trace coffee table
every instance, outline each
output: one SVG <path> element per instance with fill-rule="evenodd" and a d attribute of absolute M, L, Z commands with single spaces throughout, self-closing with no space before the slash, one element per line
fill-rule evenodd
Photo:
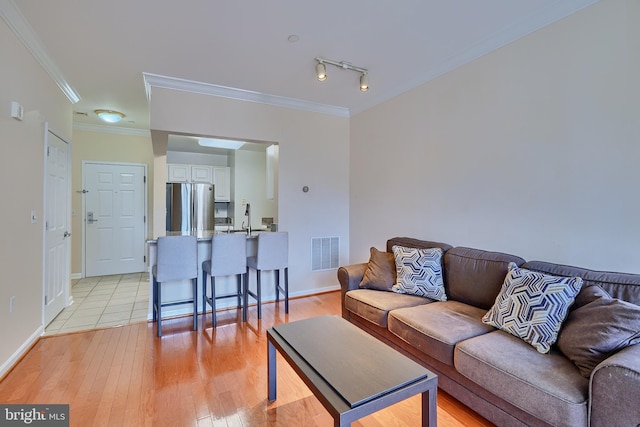
<path fill-rule="evenodd" d="M 321 316 L 275 326 L 267 330 L 268 346 L 268 401 L 276 400 L 276 349 L 280 353 L 333 417 L 335 426 L 350 426 L 351 422 L 417 394 L 422 393 L 422 426 L 436 427 L 437 378 L 435 374 L 338 316 Z"/>

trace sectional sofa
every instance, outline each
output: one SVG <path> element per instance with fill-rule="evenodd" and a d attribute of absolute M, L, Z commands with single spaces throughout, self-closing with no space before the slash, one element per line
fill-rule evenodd
<path fill-rule="evenodd" d="M 519 256 L 402 237 L 387 240 L 386 251 L 372 248 L 369 262 L 340 267 L 337 273 L 342 292 L 342 317 L 415 360 L 439 375 L 439 387 L 490 421 L 501 426 L 640 426 L 640 275 L 597 271 L 540 261 L 526 261 Z"/>

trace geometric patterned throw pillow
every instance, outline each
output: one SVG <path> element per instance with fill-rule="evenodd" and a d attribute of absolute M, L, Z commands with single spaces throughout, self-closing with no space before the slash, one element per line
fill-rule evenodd
<path fill-rule="evenodd" d="M 446 301 L 447 298 L 445 293 L 442 270 L 442 258 L 443 252 L 441 248 L 430 248 L 426 249 L 410 248 L 399 246 L 393 246 L 393 250 L 395 261 L 397 278 L 392 290 L 398 293 L 410 294 L 428 298 L 439 301 Z"/>
<path fill-rule="evenodd" d="M 519 268 L 515 263 L 510 263 L 504 282 L 492 308 L 484 316 L 482 321 L 486 323 L 520 338 L 534 347 L 541 353 L 547 353 L 555 342 L 563 322 L 567 316 L 568 310 L 582 286 L 582 277 L 559 277 Z"/>

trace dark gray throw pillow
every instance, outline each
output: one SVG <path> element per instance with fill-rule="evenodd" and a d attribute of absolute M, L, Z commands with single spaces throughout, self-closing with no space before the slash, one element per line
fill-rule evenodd
<path fill-rule="evenodd" d="M 570 312 L 558 336 L 557 345 L 561 352 L 575 363 L 584 377 L 589 378 L 594 368 L 606 358 L 628 346 L 640 343 L 640 306 L 621 300 L 612 298 L 598 286 L 589 286 L 581 292 L 583 298 L 578 297 L 575 302 L 588 301 L 583 305 Z"/>
<path fill-rule="evenodd" d="M 392 291 L 392 288 L 396 281 L 396 269 L 394 255 L 390 253 L 380 251 L 373 247 L 370 247 L 370 258 L 362 280 L 359 285 L 360 288 L 364 288 L 388 291 Z"/>

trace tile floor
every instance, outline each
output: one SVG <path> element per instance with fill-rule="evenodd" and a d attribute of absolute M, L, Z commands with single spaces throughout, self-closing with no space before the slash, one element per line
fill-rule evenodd
<path fill-rule="evenodd" d="M 64 333 L 133 323 L 147 320 L 149 296 L 149 278 L 148 273 L 136 273 L 131 274 L 91 277 L 72 281 L 72 294 L 74 303 L 62 311 L 46 328 L 46 335 Z"/>

